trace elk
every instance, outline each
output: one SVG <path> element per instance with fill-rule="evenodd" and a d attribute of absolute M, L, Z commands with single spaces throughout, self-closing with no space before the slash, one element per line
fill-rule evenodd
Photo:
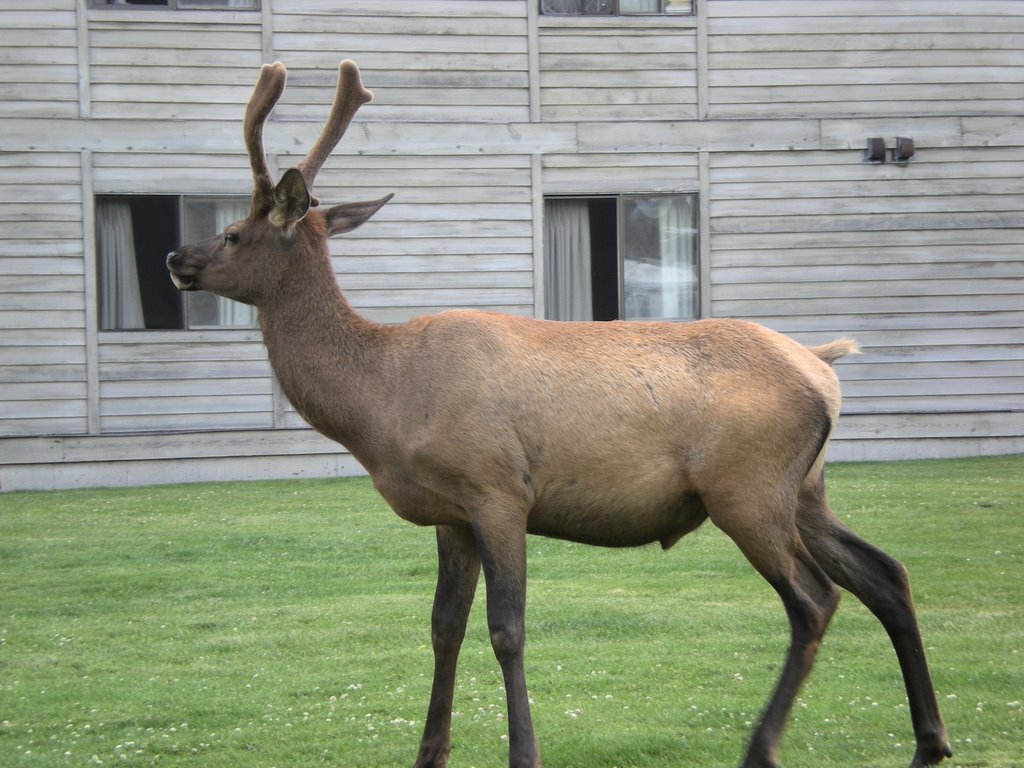
<path fill-rule="evenodd" d="M 848 339 L 809 348 L 764 327 L 743 321 L 565 323 L 476 311 L 450 311 L 389 327 L 369 321 L 352 309 L 339 286 L 328 253 L 328 237 L 361 226 L 392 197 L 319 209 L 311 190 L 317 173 L 362 104 L 372 99 L 353 61 L 342 61 L 331 115 L 307 156 L 274 184 L 263 145 L 263 124 L 285 88 L 286 68 L 279 62 L 263 67 L 244 116 L 244 136 L 253 175 L 251 212 L 217 236 L 179 248 L 166 257 L 171 276 L 179 290 L 205 290 L 256 306 L 268 357 L 288 399 L 311 426 L 346 447 L 368 472 L 380 494 L 402 519 L 436 529 L 438 572 L 431 623 L 435 670 L 416 768 L 440 768 L 448 762 L 457 660 L 481 571 L 485 582 L 487 624 L 507 695 L 509 766 L 535 768 L 542 765 L 529 709 L 524 662 L 527 533 L 612 548 L 659 543 L 666 550 L 708 520 L 725 532 L 782 599 L 792 634 L 778 682 L 750 739 L 743 767 L 775 766 L 784 725 L 844 588 L 863 602 L 888 631 L 904 678 L 916 743 L 911 768 L 936 764 L 952 753 L 929 674 L 905 569 L 898 561 L 854 535 L 830 509 L 824 487 L 825 448 L 841 408 L 839 384 L 830 364 L 857 349 Z"/>

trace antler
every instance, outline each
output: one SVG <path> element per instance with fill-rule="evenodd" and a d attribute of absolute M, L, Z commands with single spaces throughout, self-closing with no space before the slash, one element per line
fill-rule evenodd
<path fill-rule="evenodd" d="M 268 161 L 263 144 L 263 125 L 284 90 L 287 74 L 286 66 L 280 61 L 262 66 L 260 75 L 246 109 L 243 126 L 245 142 L 253 174 L 252 213 L 254 217 L 260 215 L 270 208 L 273 203 L 274 181 L 270 174 Z"/>
<path fill-rule="evenodd" d="M 263 125 L 285 88 L 287 70 L 282 62 L 263 65 L 246 110 L 244 120 L 244 136 L 253 176 L 252 215 L 257 217 L 273 206 L 275 184 L 269 170 L 269 165 L 263 144 Z M 333 105 L 328 120 L 310 151 L 297 167 L 310 191 L 318 172 L 345 132 L 358 109 L 373 98 L 373 94 L 363 86 L 358 67 L 353 61 L 346 59 L 339 66 L 339 76 Z M 311 205 L 317 205 L 319 201 L 311 195 Z"/>
<path fill-rule="evenodd" d="M 314 145 L 306 156 L 297 166 L 305 181 L 308 189 L 312 189 L 314 179 L 325 161 L 342 137 L 358 109 L 373 98 L 373 94 L 362 85 L 358 66 L 352 61 L 347 59 L 340 62 L 338 81 L 333 106 L 328 119 Z M 318 201 L 314 197 L 311 204 L 316 205 Z"/>

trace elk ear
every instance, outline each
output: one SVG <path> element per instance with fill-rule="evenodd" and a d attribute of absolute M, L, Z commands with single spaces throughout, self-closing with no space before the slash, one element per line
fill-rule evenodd
<path fill-rule="evenodd" d="M 360 202 L 338 205 L 324 211 L 324 215 L 328 229 L 328 236 L 345 233 L 355 229 L 364 223 L 392 198 L 394 194 L 390 194 L 375 201 Z"/>
<path fill-rule="evenodd" d="M 270 213 L 270 222 L 279 229 L 286 230 L 298 223 L 307 213 L 311 205 L 311 196 L 301 172 L 293 168 L 286 171 L 274 189 L 273 198 L 273 207 Z"/>

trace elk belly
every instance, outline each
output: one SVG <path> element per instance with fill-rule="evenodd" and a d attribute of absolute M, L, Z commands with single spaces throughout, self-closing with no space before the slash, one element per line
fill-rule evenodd
<path fill-rule="evenodd" d="M 699 497 L 692 494 L 678 494 L 670 498 L 650 499 L 640 495 L 629 498 L 615 494 L 611 497 L 600 498 L 601 494 L 588 492 L 567 480 L 564 490 L 550 489 L 537 502 L 529 515 L 527 527 L 528 533 L 604 547 L 634 547 L 659 542 L 666 550 L 688 533 L 699 527 L 707 518 L 707 513 Z"/>

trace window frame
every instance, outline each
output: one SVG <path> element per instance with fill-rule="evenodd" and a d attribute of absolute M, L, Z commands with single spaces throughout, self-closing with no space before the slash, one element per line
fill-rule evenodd
<path fill-rule="evenodd" d="M 701 247 L 702 239 L 700 209 L 700 194 L 696 191 L 677 191 L 673 192 L 642 192 L 545 194 L 543 198 L 545 214 L 547 201 L 564 200 L 614 200 L 616 207 L 615 217 L 616 231 L 616 267 L 617 319 L 638 322 L 690 322 L 704 317 L 704 296 L 705 290 Z M 692 297 L 694 312 L 692 317 L 668 318 L 664 317 L 626 318 L 626 282 L 625 265 L 626 242 L 625 201 L 631 198 L 651 199 L 664 198 L 687 198 L 693 215 L 693 247 L 695 277 Z M 541 304 L 544 309 L 543 318 L 549 319 L 547 308 L 547 293 L 550 287 L 545 283 Z M 550 255 L 545 246 L 544 253 L 544 270 Z M 601 322 L 607 320 L 595 320 L 592 315 L 590 322 Z M 589 285 L 593 293 L 593 279 Z"/>
<path fill-rule="evenodd" d="M 621 12 L 621 0 L 606 0 L 613 9 L 608 13 L 566 12 L 562 13 L 545 11 L 545 0 L 537 0 L 539 7 L 539 13 L 541 17 L 556 18 L 631 18 L 654 17 L 685 18 L 694 16 L 696 12 L 696 0 L 689 0 L 689 10 L 685 12 L 672 12 L 665 10 L 670 0 L 660 0 L 661 10 L 648 12 Z"/>
<path fill-rule="evenodd" d="M 163 3 L 132 3 L 124 1 L 106 2 L 102 0 L 88 0 L 88 6 L 90 10 L 135 11 L 173 11 L 177 12 L 202 11 L 240 12 L 244 13 L 259 12 L 262 6 L 262 0 L 251 0 L 252 5 L 245 7 L 233 7 L 214 4 L 214 0 L 208 0 L 208 4 L 199 3 L 190 5 L 179 5 L 179 0 L 167 0 Z"/>
<path fill-rule="evenodd" d="M 191 324 L 190 303 L 195 300 L 194 292 L 180 291 L 181 326 L 168 328 L 142 327 L 123 328 L 119 327 L 104 327 L 102 299 L 105 277 L 99 245 L 99 228 L 97 219 L 102 200 L 121 201 L 161 198 L 175 201 L 177 222 L 175 247 L 186 242 L 187 215 L 186 210 L 188 202 L 199 203 L 215 203 L 219 201 L 244 202 L 247 207 L 251 201 L 250 196 L 238 194 L 192 194 L 128 193 L 104 192 L 93 194 L 94 243 L 93 250 L 95 263 L 96 303 L 96 328 L 100 334 L 154 334 L 161 336 L 168 334 L 186 334 L 240 332 L 249 333 L 259 329 L 258 318 L 254 310 L 252 323 L 246 325 L 208 324 Z M 215 236 L 217 232 L 210 232 L 207 236 Z M 169 273 L 167 279 L 170 284 Z"/>

